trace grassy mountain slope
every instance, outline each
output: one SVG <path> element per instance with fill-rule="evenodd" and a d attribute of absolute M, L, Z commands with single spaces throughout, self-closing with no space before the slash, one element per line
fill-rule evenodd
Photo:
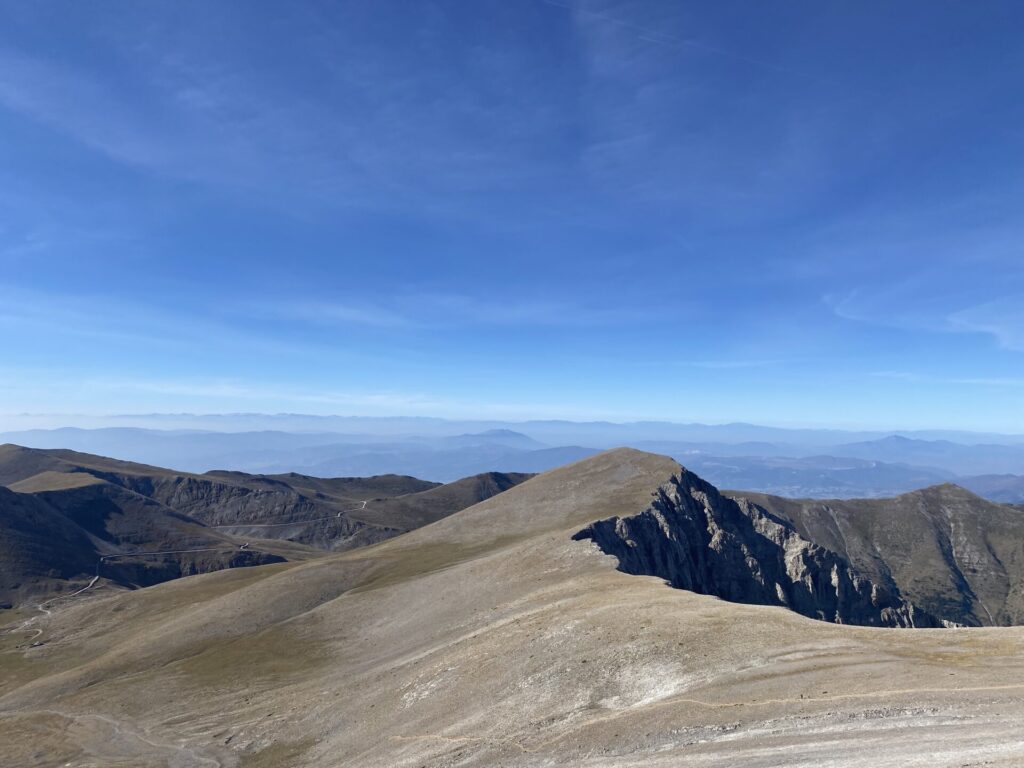
<path fill-rule="evenodd" d="M 610 767 L 831 765 L 835 766 L 1015 764 L 1024 759 L 1018 725 L 1024 713 L 1024 629 L 904 630 L 844 626 L 808 619 L 781 608 L 745 605 L 669 588 L 659 579 L 628 575 L 590 542 L 572 540 L 575 533 L 597 520 L 641 512 L 679 468 L 666 458 L 617 450 L 537 477 L 459 513 L 386 542 L 304 563 L 285 563 L 182 579 L 139 592 L 70 602 L 33 626 L 43 630 L 41 647 L 16 650 L 14 634 L 0 638 L 0 724 L 7 735 L 4 756 L 13 764 L 258 766 L 504 766 L 573 765 Z"/>

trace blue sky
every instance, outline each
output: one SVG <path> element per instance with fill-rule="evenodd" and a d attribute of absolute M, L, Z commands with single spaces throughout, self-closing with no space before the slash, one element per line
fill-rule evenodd
<path fill-rule="evenodd" d="M 0 413 L 264 412 L 691 420 L 861 427 L 946 427 L 1024 431 L 1023 10 L 1019 3 L 616 2 L 544 0 L 449 2 L 0 2 Z"/>

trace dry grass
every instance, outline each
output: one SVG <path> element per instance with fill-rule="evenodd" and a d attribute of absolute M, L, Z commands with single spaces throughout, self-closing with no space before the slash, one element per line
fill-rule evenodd
<path fill-rule="evenodd" d="M 623 452 L 540 477 L 483 504 L 389 543 L 312 562 L 216 573 L 62 610 L 47 627 L 53 639 L 50 667 L 0 700 L 5 716 L 44 709 L 90 713 L 64 734 L 36 728 L 34 745 L 54 766 L 76 743 L 93 744 L 113 726 L 151 741 L 130 740 L 136 765 L 167 764 L 172 744 L 180 764 L 336 768 L 444 766 L 524 768 L 551 765 L 615 768 L 702 766 L 938 766 L 1024 764 L 1019 725 L 1024 714 L 1024 630 L 900 631 L 837 626 L 799 617 L 783 609 L 733 604 L 668 588 L 657 579 L 620 574 L 613 559 L 571 536 L 587 520 L 639 511 L 664 479 L 665 462 Z"/>
<path fill-rule="evenodd" d="M 308 737 L 297 741 L 279 742 L 251 754 L 244 754 L 241 759 L 240 768 L 282 768 L 286 766 L 303 764 L 300 758 L 316 744 L 315 739 Z"/>
<path fill-rule="evenodd" d="M 107 482 L 95 476 L 84 472 L 44 471 L 8 486 L 9 489 L 19 493 L 34 493 L 78 488 L 102 484 Z"/>

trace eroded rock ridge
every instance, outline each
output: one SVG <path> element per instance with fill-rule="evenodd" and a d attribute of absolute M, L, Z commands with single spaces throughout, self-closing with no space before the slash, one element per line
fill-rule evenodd
<path fill-rule="evenodd" d="M 657 490 L 650 505 L 636 515 L 599 520 L 576 534 L 575 539 L 592 539 L 605 553 L 618 557 L 620 570 L 631 574 L 659 576 L 675 587 L 736 602 L 782 606 L 809 617 L 835 623 L 891 627 L 942 627 L 946 623 L 906 600 L 894 584 L 876 583 L 857 571 L 843 557 L 802 537 L 791 523 L 750 502 L 724 497 L 712 486 L 681 467 L 680 472 Z"/>

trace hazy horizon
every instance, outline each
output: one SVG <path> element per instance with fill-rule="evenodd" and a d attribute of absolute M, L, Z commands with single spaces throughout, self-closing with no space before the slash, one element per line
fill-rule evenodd
<path fill-rule="evenodd" d="M 623 447 L 669 456 L 717 486 L 801 498 L 885 497 L 951 483 L 996 502 L 1024 502 L 1024 435 L 955 431 L 792 429 L 743 423 L 715 424 L 662 422 L 448 420 L 431 417 L 352 417 L 287 414 L 154 414 L 116 417 L 72 427 L 5 431 L 0 419 L 0 442 L 37 450 L 61 449 L 201 474 L 224 470 L 262 475 L 290 475 L 326 478 L 401 475 L 443 483 L 491 473 L 538 473 L 576 462 L 610 449 Z"/>
<path fill-rule="evenodd" d="M 371 415 L 330 413 L 279 412 L 275 413 L 240 411 L 215 413 L 170 412 L 93 414 L 39 413 L 0 414 L 0 432 L 71 429 L 92 430 L 117 428 L 177 431 L 193 429 L 214 432 L 234 432 L 276 430 L 298 432 L 312 432 L 318 423 L 323 432 L 338 432 L 347 423 L 384 424 L 400 422 L 475 427 L 488 428 L 493 425 L 528 428 L 531 424 L 562 423 L 572 425 L 610 425 L 620 427 L 649 424 L 677 427 L 701 427 L 711 428 L 746 427 L 783 432 L 806 432 L 877 435 L 918 434 L 953 434 L 986 436 L 1024 437 L 1024 431 L 971 429 L 937 426 L 912 427 L 801 423 L 775 423 L 768 421 L 705 421 L 697 419 L 609 419 L 533 418 L 455 417 L 409 414 Z M 292 426 L 296 423 L 307 424 L 304 428 Z"/>

